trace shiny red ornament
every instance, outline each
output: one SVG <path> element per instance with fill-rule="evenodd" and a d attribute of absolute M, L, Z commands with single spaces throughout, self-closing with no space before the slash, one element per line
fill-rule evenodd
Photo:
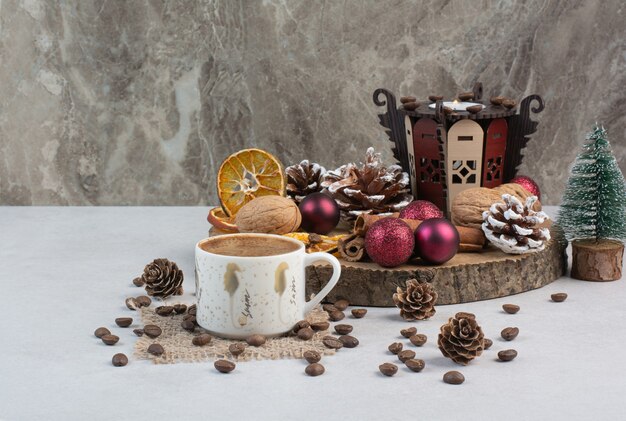
<path fill-rule="evenodd" d="M 365 248 L 368 255 L 373 261 L 384 267 L 395 267 L 407 262 L 413 253 L 415 241 L 412 230 L 405 222 L 397 218 L 390 218 L 380 219 L 372 225 L 367 232 L 365 238 Z"/>
<path fill-rule="evenodd" d="M 421 220 L 425 220 L 433 218 L 443 218 L 444 216 L 443 212 L 433 203 L 429 201 L 423 200 L 415 200 L 407 205 L 404 209 L 400 212 L 399 217 L 403 219 Z"/>
<path fill-rule="evenodd" d="M 434 218 L 422 222 L 415 231 L 415 246 L 416 254 L 429 263 L 438 264 L 442 264 L 451 259 L 457 253 L 460 241 L 460 237 L 456 228 L 451 222 L 444 218 Z"/>
<path fill-rule="evenodd" d="M 510 181 L 511 183 L 515 183 L 520 185 L 532 194 L 536 196 L 541 201 L 541 194 L 540 189 L 537 183 L 531 178 L 527 176 L 517 176 Z"/>
<path fill-rule="evenodd" d="M 308 195 L 300 202 L 299 209 L 302 217 L 301 228 L 307 232 L 323 235 L 327 234 L 333 230 L 339 222 L 340 218 L 340 211 L 339 207 L 334 199 L 327 195 L 322 193 L 313 193 Z"/>

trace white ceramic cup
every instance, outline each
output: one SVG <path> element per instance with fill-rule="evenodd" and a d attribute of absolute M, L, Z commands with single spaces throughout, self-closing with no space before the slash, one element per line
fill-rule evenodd
<path fill-rule="evenodd" d="M 235 339 L 242 339 L 252 334 L 261 334 L 267 336 L 276 336 L 291 330 L 296 323 L 304 318 L 335 286 L 340 276 L 341 268 L 339 261 L 333 256 L 327 253 L 306 253 L 303 243 L 297 240 L 277 235 L 265 234 L 227 234 L 206 239 L 196 243 L 195 258 L 197 313 L 197 321 L 200 326 L 220 337 Z M 282 254 L 263 256 L 240 256 L 213 253 L 220 242 L 234 237 L 243 240 L 269 241 L 263 244 L 278 244 L 273 242 L 287 242 L 286 246 L 292 250 Z M 327 284 L 314 298 L 307 302 L 305 295 L 305 267 L 317 261 L 326 261 L 333 266 L 333 275 Z"/>

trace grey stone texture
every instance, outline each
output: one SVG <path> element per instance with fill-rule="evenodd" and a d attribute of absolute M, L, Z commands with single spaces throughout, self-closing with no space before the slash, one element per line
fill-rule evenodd
<path fill-rule="evenodd" d="M 206 1 L 82 1 L 2 0 L 0 4 L 0 205 L 215 205 L 215 176 L 221 160 L 238 149 L 255 146 L 273 152 L 287 165 L 308 158 L 331 168 L 363 158 L 367 146 L 373 145 L 391 163 L 390 145 L 378 123 L 371 93 L 378 87 L 423 98 L 436 93 L 451 97 L 482 80 L 487 95 L 500 94 L 519 99 L 534 92 L 543 95 L 547 109 L 537 117 L 541 124 L 526 150 L 521 172 L 538 180 L 547 204 L 559 204 L 570 165 L 586 133 L 597 120 L 607 127 L 619 165 L 626 171 L 626 22 L 623 0 L 594 1 L 554 0 L 503 1 L 276 0 Z"/>

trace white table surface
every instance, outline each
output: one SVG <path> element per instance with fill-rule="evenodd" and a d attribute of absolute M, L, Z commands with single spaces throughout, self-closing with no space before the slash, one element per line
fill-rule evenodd
<path fill-rule="evenodd" d="M 314 379 L 305 375 L 303 360 L 255 361 L 239 364 L 234 372 L 225 376 L 215 371 L 211 363 L 162 365 L 131 359 L 127 367 L 114 368 L 110 358 L 118 351 L 131 356 L 134 340 L 132 330 L 114 326 L 116 316 L 138 316 L 124 307 L 125 297 L 142 293 L 130 282 L 152 258 L 165 257 L 177 262 L 186 275 L 184 302 L 193 302 L 193 245 L 207 233 L 206 208 L 198 207 L 102 207 L 68 208 L 46 207 L 0 207 L 0 291 L 2 295 L 0 321 L 0 420 L 139 420 L 148 419 L 274 420 L 335 419 L 540 420 L 626 420 L 626 285 L 623 280 L 609 283 L 589 283 L 563 278 L 543 288 L 511 297 L 460 305 L 440 306 L 432 320 L 412 324 L 403 321 L 395 308 L 371 308 L 364 319 L 345 318 L 362 344 L 323 359 L 327 373 Z M 439 326 L 458 310 L 475 313 L 487 336 L 494 340 L 493 347 L 465 368 L 445 359 L 435 346 Z M 428 335 L 429 341 L 423 348 L 414 348 L 427 365 L 422 373 L 413 373 L 402 367 L 394 378 L 382 377 L 377 365 L 398 360 L 386 350 L 390 343 L 401 340 L 399 330 L 411 326 Z M 115 347 L 106 346 L 92 335 L 95 328 L 106 325 L 122 338 Z M 461 370 L 467 379 L 460 387 L 442 383 L 442 374 L 449 370 Z M 515 348 L 520 355 L 511 363 L 496 362 L 497 350 Z M 498 337 L 501 328 L 519 326 L 520 336 L 508 344 Z M 505 302 L 521 305 L 520 313 L 510 316 L 500 309 Z M 569 297 L 565 303 L 553 303 L 548 299 L 553 292 L 567 292 Z"/>

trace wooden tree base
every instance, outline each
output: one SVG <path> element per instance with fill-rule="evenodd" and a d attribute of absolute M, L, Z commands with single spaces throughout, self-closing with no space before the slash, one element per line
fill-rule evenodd
<path fill-rule="evenodd" d="M 591 281 L 612 281 L 621 279 L 622 273 L 624 246 L 622 242 L 611 240 L 577 240 L 572 242 L 572 252 L 573 258 L 571 276 L 576 279 Z"/>
<path fill-rule="evenodd" d="M 550 283 L 566 273 L 567 268 L 566 241 L 562 232 L 556 227 L 551 228 L 552 239 L 543 251 L 521 255 L 508 255 L 496 249 L 490 248 L 480 253 L 459 253 L 453 259 L 441 266 L 430 266 L 419 262 L 390 269 L 385 269 L 374 263 L 342 261 L 342 275 L 337 285 L 326 298 L 330 303 L 345 297 L 352 305 L 365 306 L 394 306 L 392 296 L 399 284 L 403 286 L 406 279 L 415 278 L 431 282 L 439 295 L 437 304 L 452 304 L 482 300 L 506 296 L 538 288 Z M 307 295 L 320 291 L 330 277 L 332 269 L 327 265 L 312 265 L 307 268 Z"/>

